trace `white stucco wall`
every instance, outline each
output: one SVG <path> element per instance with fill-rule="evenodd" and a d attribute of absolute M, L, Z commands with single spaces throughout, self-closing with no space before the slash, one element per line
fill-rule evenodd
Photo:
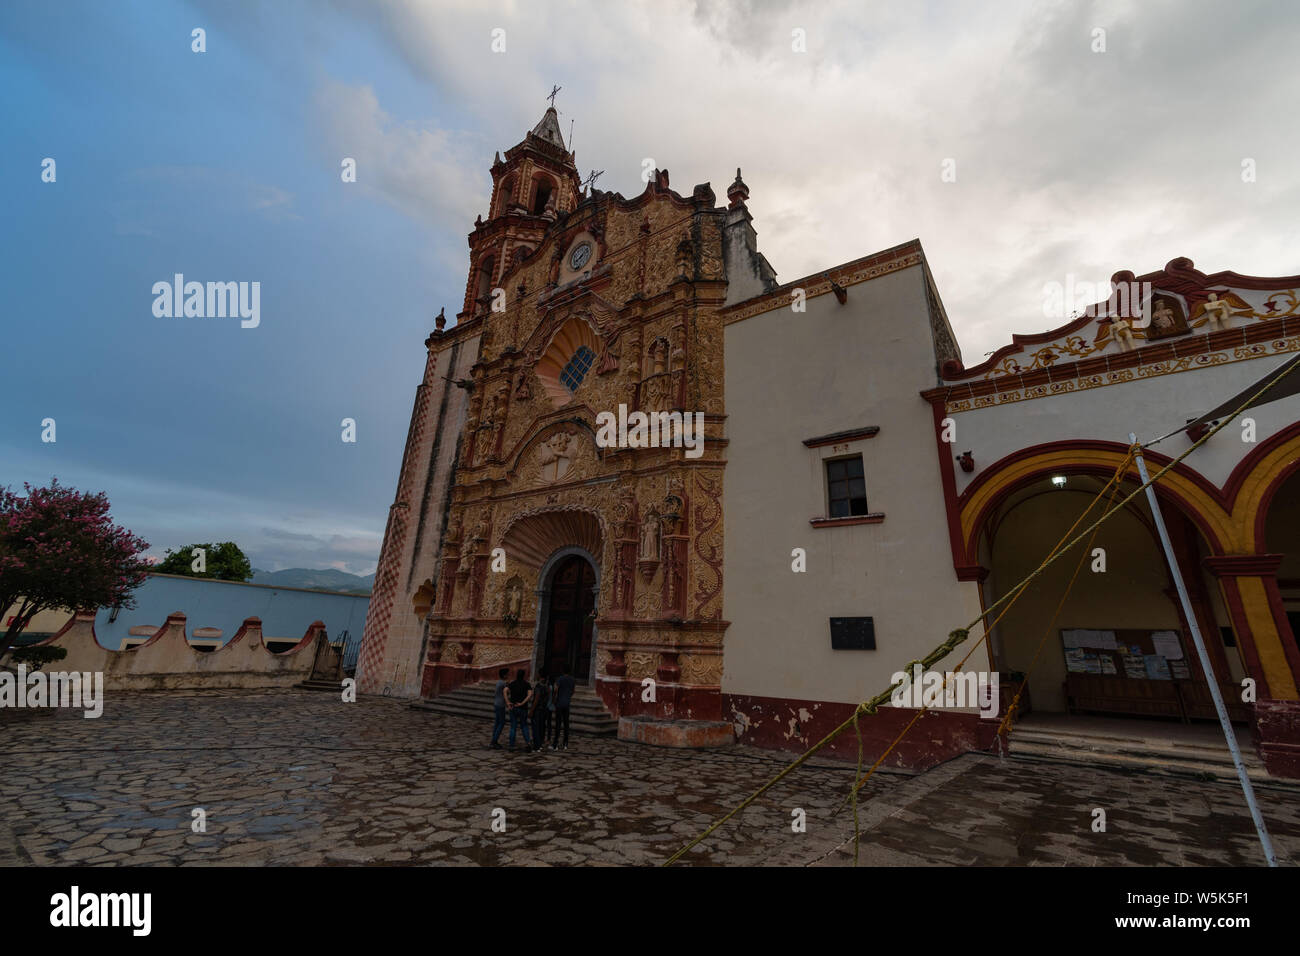
<path fill-rule="evenodd" d="M 913 267 L 849 287 L 846 306 L 829 294 L 810 299 L 803 315 L 783 307 L 726 326 L 727 463 L 724 486 L 725 525 L 724 616 L 731 624 L 725 638 L 723 693 L 854 703 L 881 691 L 908 660 L 921 656 L 979 613 L 977 585 L 956 581 L 949 545 L 931 407 L 918 393 L 935 384 L 935 362 L 926 309 L 922 268 Z M 885 513 L 884 522 L 815 530 L 808 519 L 826 514 L 823 459 L 845 454 L 833 447 L 806 448 L 802 440 L 874 424 L 879 434 L 849 444 L 849 453 L 862 451 L 869 511 Z M 830 616 L 873 616 L 877 650 L 831 650 Z M 793 548 L 807 551 L 807 573 L 791 572 Z M 986 669 L 988 659 L 982 647 L 972 659 L 971 669 Z"/>

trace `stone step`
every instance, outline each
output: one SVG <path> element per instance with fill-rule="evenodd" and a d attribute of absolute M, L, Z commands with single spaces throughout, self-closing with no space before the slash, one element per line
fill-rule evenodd
<path fill-rule="evenodd" d="M 411 704 L 413 708 L 456 716 L 489 721 L 494 718 L 493 702 L 495 694 L 495 683 L 480 683 L 466 686 L 430 699 L 422 699 Z M 593 690 L 586 688 L 576 688 L 570 706 L 570 728 L 572 732 L 601 736 L 617 735 L 618 722 L 604 707 Z"/>
<path fill-rule="evenodd" d="M 1225 742 L 1216 745 L 1200 742 L 1175 741 L 1159 738 L 1140 738 L 1098 734 L 1070 732 L 1061 733 L 1017 727 L 1012 738 L 1016 746 L 1117 754 L 1136 757 L 1150 757 L 1173 762 L 1203 763 L 1233 765 Z M 1248 769 L 1263 769 L 1263 763 L 1253 749 L 1246 745 L 1241 747 L 1243 761 Z"/>
<path fill-rule="evenodd" d="M 1221 781 L 1236 783 L 1238 779 L 1231 757 L 1225 746 L 1218 753 L 1207 747 L 1179 747 L 1180 752 L 1171 753 L 1164 749 L 1141 749 L 1141 741 L 1119 738 L 1120 748 L 1099 747 L 1095 737 L 1079 745 L 1056 736 L 1036 733 L 1028 740 L 1023 735 L 1025 731 L 1013 731 L 1010 752 L 1011 759 L 1090 766 L 1109 769 L 1137 771 L 1177 777 L 1210 778 Z M 1252 785 L 1300 791 L 1300 782 L 1271 776 L 1256 755 L 1243 750 L 1243 762 Z"/>
<path fill-rule="evenodd" d="M 484 691 L 476 689 L 472 691 L 468 688 L 461 688 L 444 694 L 429 700 L 466 705 L 481 711 L 485 707 L 490 715 L 493 705 L 494 693 L 491 687 Z M 613 719 L 594 692 L 575 692 L 571 700 L 570 709 L 572 716 L 581 713 L 597 716 L 606 716 Z"/>
<path fill-rule="evenodd" d="M 296 684 L 294 688 L 315 691 L 321 691 L 342 693 L 342 683 L 338 681 L 308 679 Z"/>

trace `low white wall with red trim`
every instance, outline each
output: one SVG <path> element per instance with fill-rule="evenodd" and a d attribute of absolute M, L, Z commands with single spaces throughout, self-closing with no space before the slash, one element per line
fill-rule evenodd
<path fill-rule="evenodd" d="M 64 659 L 45 666 L 46 671 L 103 673 L 105 688 L 120 690 L 163 690 L 170 689 L 283 687 L 309 678 L 319 645 L 328 641 L 323 622 L 315 621 L 292 649 L 279 653 L 270 652 L 264 643 L 260 618 L 248 617 L 230 642 L 215 651 L 197 651 L 186 640 L 186 615 L 179 613 L 170 614 L 154 636 L 142 645 L 119 651 L 103 647 L 95 637 L 94 614 L 76 614 L 59 633 L 35 646 L 64 647 L 68 653 Z M 1 663 L 14 666 L 8 654 Z"/>

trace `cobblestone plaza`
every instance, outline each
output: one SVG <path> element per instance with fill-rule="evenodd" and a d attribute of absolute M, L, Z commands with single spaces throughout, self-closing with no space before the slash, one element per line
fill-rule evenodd
<path fill-rule="evenodd" d="M 7 711 L 0 713 L 0 865 L 657 865 L 778 771 L 788 757 L 746 747 L 684 752 L 578 735 L 567 752 L 492 751 L 486 746 L 491 723 L 416 711 L 397 701 L 370 696 L 348 705 L 328 693 L 228 692 L 109 694 L 102 718 L 86 720 L 79 711 Z M 967 754 L 916 777 L 877 773 L 862 792 L 860 862 L 865 865 L 1259 865 L 1261 853 L 1238 787 L 1227 784 Z M 706 865 L 851 865 L 853 816 L 845 802 L 854 767 L 829 761 L 802 767 L 682 861 Z M 1300 791 L 1260 787 L 1258 795 L 1282 865 L 1293 865 L 1300 854 Z M 1095 808 L 1106 810 L 1107 832 L 1092 832 Z M 806 832 L 793 832 L 796 809 L 806 813 Z M 202 809 L 207 832 L 192 832 L 196 809 Z"/>

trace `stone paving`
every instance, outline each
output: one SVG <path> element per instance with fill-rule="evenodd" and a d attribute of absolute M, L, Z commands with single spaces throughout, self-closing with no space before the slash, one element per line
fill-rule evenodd
<path fill-rule="evenodd" d="M 413 710 L 400 702 L 376 697 L 345 705 L 335 695 L 288 690 L 109 694 L 101 719 L 85 720 L 79 711 L 0 711 L 0 865 L 352 865 L 642 865 L 659 863 L 782 767 L 790 757 L 742 747 L 693 753 L 575 735 L 567 752 L 493 751 L 486 746 L 490 723 Z M 862 793 L 860 862 L 865 865 L 1257 865 L 1262 857 L 1240 793 L 1233 785 L 968 755 L 921 775 L 876 774 Z M 852 863 L 853 814 L 844 804 L 854 768 L 831 761 L 802 767 L 682 861 L 698 865 L 843 865 Z M 1300 790 L 1259 790 L 1260 801 L 1281 861 L 1290 866 L 1300 859 Z M 206 833 L 191 832 L 193 809 L 206 811 Z M 1093 810 L 1106 809 L 1106 833 L 1092 832 Z M 807 832 L 791 831 L 795 808 L 806 812 Z M 505 832 L 492 831 L 496 809 L 505 811 Z"/>

